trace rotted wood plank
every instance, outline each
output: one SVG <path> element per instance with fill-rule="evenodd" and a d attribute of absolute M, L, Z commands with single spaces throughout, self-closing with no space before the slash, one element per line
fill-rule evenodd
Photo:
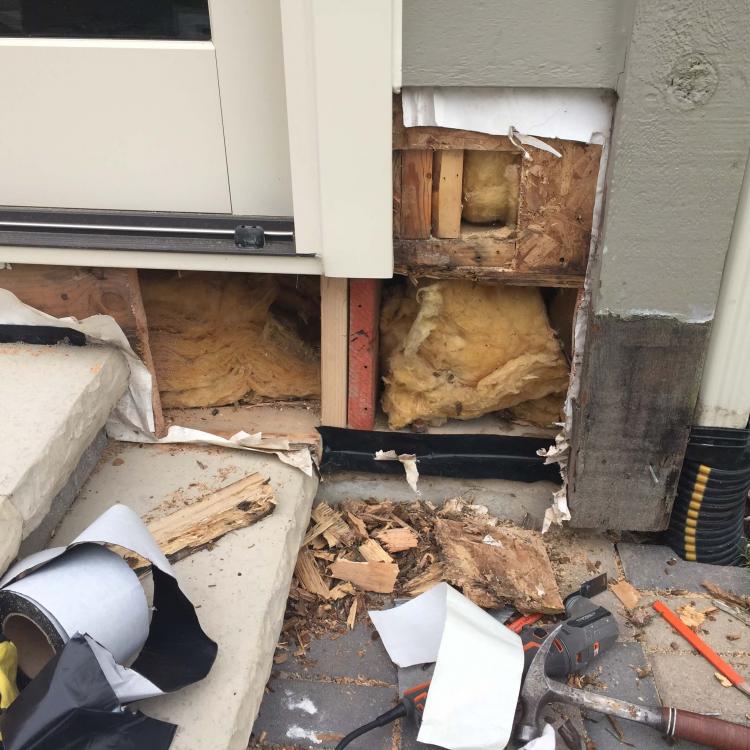
<path fill-rule="evenodd" d="M 554 272 L 561 269 L 571 273 L 585 273 L 591 236 L 594 206 L 602 147 L 598 145 L 551 139 L 546 140 L 562 154 L 562 159 L 541 150 L 534 150 L 533 161 L 523 160 L 520 185 L 517 254 L 515 267 L 519 270 L 538 270 L 542 272 Z"/>
<path fill-rule="evenodd" d="M 432 182 L 432 170 L 433 160 L 432 151 L 403 151 L 402 156 L 401 207 L 401 236 L 405 238 L 429 238 L 431 230 Z"/>
<path fill-rule="evenodd" d="M 433 161 L 432 196 L 432 236 L 439 238 L 459 238 L 461 231 L 462 195 L 463 164 L 464 156 L 463 150 L 440 150 L 434 152 Z"/>
<path fill-rule="evenodd" d="M 152 375 L 152 400 L 156 435 L 163 436 L 165 430 L 156 376 L 154 368 L 144 307 L 136 269 L 114 268 L 85 268 L 66 266 L 28 265 L 14 264 L 12 268 L 0 271 L 0 288 L 9 290 L 23 302 L 41 311 L 58 318 L 71 316 L 80 320 L 95 314 L 109 314 L 122 329 L 135 353 L 141 358 Z"/>
<path fill-rule="evenodd" d="M 464 233 L 460 239 L 394 240 L 394 273 L 416 277 L 437 278 L 466 278 L 478 280 L 492 280 L 515 285 L 534 285 L 558 287 L 581 287 L 584 281 L 584 273 L 569 272 L 565 267 L 551 272 L 516 268 L 514 261 L 516 254 L 516 239 L 512 236 L 506 236 L 500 231 L 496 233 L 488 232 Z"/>
<path fill-rule="evenodd" d="M 611 315 L 595 315 L 588 325 L 579 396 L 574 403 L 569 497 L 574 526 L 652 531 L 663 529 L 667 526 L 691 424 L 710 323 L 688 323 L 665 317 L 645 317 L 623 318 Z"/>
<path fill-rule="evenodd" d="M 349 283 L 349 373 L 348 396 L 348 427 L 355 429 L 374 430 L 379 378 L 378 357 L 380 301 L 380 281 L 368 279 L 352 279 Z"/>

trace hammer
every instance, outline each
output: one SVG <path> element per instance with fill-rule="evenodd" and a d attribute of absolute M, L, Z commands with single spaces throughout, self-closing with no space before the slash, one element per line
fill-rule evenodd
<path fill-rule="evenodd" d="M 549 678 L 544 671 L 547 656 L 560 628 L 558 625 L 545 639 L 531 662 L 520 693 L 521 717 L 516 732 L 516 739 L 527 742 L 541 735 L 544 725 L 544 709 L 547 704 L 557 702 L 566 703 L 608 715 L 644 724 L 662 732 L 669 739 L 682 739 L 720 750 L 750 750 L 750 727 L 724 721 L 720 719 L 673 708 L 645 707 L 574 688 Z"/>

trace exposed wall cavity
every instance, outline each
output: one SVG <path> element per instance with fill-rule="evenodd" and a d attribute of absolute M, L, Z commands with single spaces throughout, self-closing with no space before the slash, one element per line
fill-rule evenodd
<path fill-rule="evenodd" d="M 320 307 L 318 278 L 259 274 L 141 271 L 141 286 L 153 357 L 163 405 L 167 407 L 201 407 L 226 405 L 240 400 L 250 402 L 267 399 L 316 398 L 320 395 L 319 329 Z"/>
<path fill-rule="evenodd" d="M 562 404 L 568 383 L 568 365 L 559 341 L 550 325 L 541 291 L 537 288 L 474 283 L 462 280 L 447 280 L 428 284 L 417 290 L 405 283 L 394 287 L 384 301 L 381 317 L 381 358 L 385 387 L 382 404 L 392 428 L 397 429 L 418 421 L 440 425 L 450 418 L 467 420 L 506 408 L 519 418 L 547 425 L 560 420 Z"/>

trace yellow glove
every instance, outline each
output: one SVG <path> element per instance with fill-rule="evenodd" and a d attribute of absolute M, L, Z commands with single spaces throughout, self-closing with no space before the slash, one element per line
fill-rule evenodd
<path fill-rule="evenodd" d="M 9 641 L 5 640 L 0 642 L 0 710 L 4 710 L 8 708 L 18 695 L 18 691 L 16 683 L 17 675 L 17 651 L 15 645 Z"/>

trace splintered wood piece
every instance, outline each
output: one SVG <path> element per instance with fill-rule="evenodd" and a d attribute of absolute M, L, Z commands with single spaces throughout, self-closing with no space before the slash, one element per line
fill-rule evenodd
<path fill-rule="evenodd" d="M 347 618 L 347 626 L 350 631 L 355 627 L 358 603 L 358 599 L 355 597 L 352 602 Z"/>
<path fill-rule="evenodd" d="M 432 151 L 427 150 L 421 151 L 415 151 L 402 152 L 401 213 L 401 236 L 405 238 L 430 238 L 431 224 L 432 184 Z"/>
<path fill-rule="evenodd" d="M 367 539 L 369 535 L 364 521 L 355 514 L 349 511 L 346 511 L 346 516 L 357 538 L 361 540 Z"/>
<path fill-rule="evenodd" d="M 270 514 L 275 506 L 276 500 L 268 479 L 260 474 L 253 473 L 194 502 L 170 514 L 148 522 L 148 529 L 166 556 L 173 562 L 208 546 L 233 530 L 248 526 Z"/>
<path fill-rule="evenodd" d="M 330 516 L 312 526 L 307 532 L 301 543 L 300 547 L 303 548 L 313 544 L 313 543 L 318 541 L 318 538 L 336 521 L 335 517 Z"/>
<path fill-rule="evenodd" d="M 625 607 L 626 609 L 631 610 L 635 609 L 640 601 L 641 595 L 639 591 L 626 580 L 622 580 L 610 585 L 610 589 Z"/>
<path fill-rule="evenodd" d="M 331 598 L 331 593 L 320 572 L 310 551 L 302 549 L 299 553 L 295 567 L 295 575 L 302 586 L 309 592 L 327 600 Z"/>
<path fill-rule="evenodd" d="M 462 188 L 464 154 L 463 150 L 439 150 L 434 152 L 433 161 L 432 194 L 432 235 L 439 238 L 458 238 L 461 234 Z"/>
<path fill-rule="evenodd" d="M 341 514 L 326 503 L 321 502 L 312 509 L 311 516 L 316 523 L 324 526 L 322 534 L 329 546 L 333 547 L 342 544 L 346 546 L 350 545 L 354 539 L 354 534 L 344 520 Z"/>
<path fill-rule="evenodd" d="M 481 526 L 469 530 L 463 522 L 435 519 L 435 536 L 441 552 L 446 580 L 461 588 L 467 597 L 483 608 L 499 607 L 510 601 L 520 612 L 554 614 L 563 612 L 564 608 L 549 558 L 539 533 L 512 527 Z"/>
<path fill-rule="evenodd" d="M 373 539 L 368 539 L 359 546 L 360 555 L 368 562 L 393 562 L 393 558 L 388 554 L 378 542 Z"/>
<path fill-rule="evenodd" d="M 400 569 L 396 563 L 378 562 L 357 562 L 341 559 L 331 564 L 330 573 L 335 578 L 351 582 L 356 587 L 362 590 L 380 593 L 392 593 Z"/>
<path fill-rule="evenodd" d="M 433 563 L 421 573 L 410 579 L 402 588 L 403 594 L 413 597 L 417 596 L 432 588 L 443 580 L 444 572 L 443 564 L 439 562 Z"/>
<path fill-rule="evenodd" d="M 401 528 L 386 529 L 376 532 L 374 535 L 383 545 L 388 551 L 394 553 L 417 547 L 419 541 L 418 536 L 414 530 L 410 528 L 399 527 Z"/>
<path fill-rule="evenodd" d="M 330 600 L 338 600 L 348 596 L 352 596 L 356 594 L 356 591 L 350 582 L 343 582 L 345 583 L 340 583 L 332 587 L 330 591 Z"/>
<path fill-rule="evenodd" d="M 705 581 L 701 584 L 706 590 L 716 598 L 744 609 L 750 609 L 750 597 L 735 594 L 731 592 L 727 591 L 711 581 Z"/>

